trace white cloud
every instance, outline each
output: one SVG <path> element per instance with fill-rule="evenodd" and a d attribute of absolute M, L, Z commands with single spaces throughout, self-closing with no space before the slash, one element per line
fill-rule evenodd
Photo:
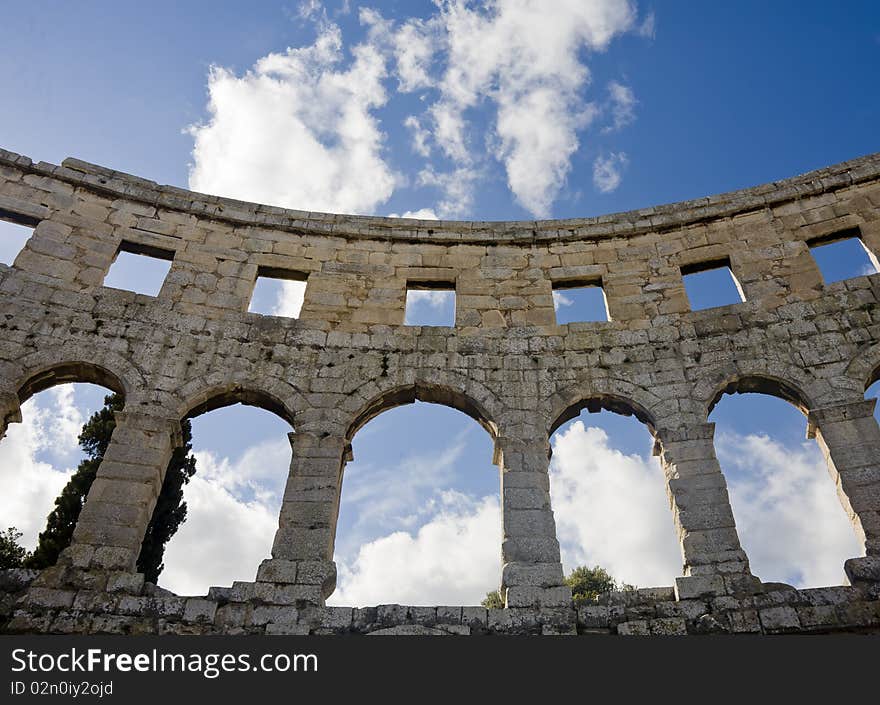
<path fill-rule="evenodd" d="M 430 71 L 432 62 L 438 48 L 438 37 L 436 31 L 436 21 L 432 19 L 425 21 L 418 19 L 410 19 L 401 25 L 398 31 L 393 34 L 392 40 L 400 91 L 408 92 L 432 87 L 435 83 Z"/>
<path fill-rule="evenodd" d="M 681 560 L 661 470 L 656 459 L 623 454 L 611 447 L 604 430 L 585 427 L 580 419 L 555 438 L 551 474 L 552 499 L 566 571 L 578 565 L 601 565 L 619 580 L 640 585 L 670 585 L 681 570 Z M 727 480 L 740 539 L 750 559 L 752 572 L 766 581 L 782 581 L 801 587 L 844 584 L 843 560 L 860 554 L 860 547 L 836 494 L 818 447 L 812 442 L 789 448 L 766 437 L 718 433 L 715 446 Z"/>
<path fill-rule="evenodd" d="M 435 187 L 439 189 L 442 195 L 436 206 L 436 211 L 441 218 L 450 219 L 462 217 L 469 212 L 473 204 L 474 195 L 473 191 L 474 185 L 479 176 L 477 171 L 468 167 L 457 168 L 450 172 L 439 173 L 429 167 L 422 170 L 418 177 L 418 185 Z"/>
<path fill-rule="evenodd" d="M 603 129 L 603 132 L 613 132 L 618 131 L 633 123 L 635 119 L 635 106 L 637 101 L 631 88 L 615 81 L 608 83 L 609 101 L 609 107 L 612 119 L 612 123 Z"/>
<path fill-rule="evenodd" d="M 396 217 L 417 219 L 424 220 L 438 220 L 438 217 L 432 208 L 423 208 L 413 211 L 407 211 L 402 214 L 391 213 L 388 217 Z"/>
<path fill-rule="evenodd" d="M 553 290 L 552 294 L 553 296 L 554 309 L 558 311 L 562 307 L 570 306 L 574 304 L 574 300 L 567 296 L 561 291 L 557 290 Z"/>
<path fill-rule="evenodd" d="M 674 578 L 681 574 L 681 557 L 665 490 L 663 473 L 656 459 L 624 454 L 610 446 L 608 436 L 602 429 L 586 426 L 578 419 L 554 438 L 550 472 L 552 500 L 566 573 L 579 565 L 601 565 L 618 580 L 643 587 L 673 584 Z"/>
<path fill-rule="evenodd" d="M 433 516 L 415 532 L 397 531 L 363 545 L 350 565 L 342 561 L 338 562 L 339 577 L 337 590 L 329 600 L 329 604 L 359 606 L 392 603 L 415 605 L 462 604 L 476 606 L 489 590 L 497 589 L 500 582 L 501 516 L 497 497 L 471 498 L 459 492 L 442 492 L 428 505 Z"/>
<path fill-rule="evenodd" d="M 437 290 L 409 290 L 407 293 L 407 301 L 413 305 L 423 305 L 437 309 L 441 309 L 450 303 L 452 292 Z"/>
<path fill-rule="evenodd" d="M 653 24 L 649 15 L 638 28 L 635 4 L 629 0 L 557 0 L 551 13 L 540 0 L 437 0 L 432 16 L 396 22 L 367 7 L 358 12 L 367 38 L 351 49 L 351 60 L 345 57 L 340 29 L 329 20 L 321 2 L 306 0 L 299 5 L 298 16 L 314 23 L 319 33 L 314 45 L 266 55 L 241 77 L 222 67 L 212 67 L 209 79 L 209 122 L 189 128 L 195 139 L 190 188 L 301 209 L 371 213 L 408 179 L 395 174 L 382 155 L 386 143 L 375 112 L 386 104 L 385 82 L 393 76 L 401 93 L 420 92 L 425 111 L 405 118 L 415 154 L 427 159 L 438 153 L 439 162 L 424 165 L 417 184 L 439 188 L 442 196 L 434 208 L 443 218 L 462 217 L 471 211 L 477 179 L 488 173 L 486 153 L 503 163 L 508 185 L 517 201 L 537 217 L 547 217 L 570 172 L 572 156 L 579 148 L 581 134 L 601 111 L 586 95 L 592 77 L 585 56 L 606 50 L 614 37 L 629 31 L 648 32 Z M 612 82 L 612 128 L 619 129 L 632 120 L 632 90 Z M 479 116 L 490 113 L 488 127 Z"/>
<path fill-rule="evenodd" d="M 167 546 L 164 559 L 165 569 L 159 578 L 160 585 L 179 594 L 204 595 L 210 586 L 229 586 L 233 580 L 253 581 L 260 562 L 269 556 L 273 539 L 277 528 L 283 490 L 289 470 L 291 451 L 289 442 L 285 439 L 257 444 L 247 449 L 237 461 L 217 457 L 209 452 L 196 452 L 197 471 L 184 490 L 184 498 L 188 506 L 187 518 Z"/>
<path fill-rule="evenodd" d="M 656 34 L 656 17 L 653 11 L 647 14 L 638 29 L 638 34 L 645 38 L 654 39 Z"/>
<path fill-rule="evenodd" d="M 425 455 L 413 452 L 405 456 L 398 464 L 375 466 L 357 462 L 357 457 L 346 468 L 342 494 L 342 501 L 346 512 L 350 512 L 355 518 L 353 525 L 342 535 L 337 537 L 337 555 L 348 557 L 354 548 L 375 536 L 383 534 L 391 528 L 415 526 L 431 509 L 421 503 L 425 493 L 453 482 L 456 463 L 460 461 L 465 445 L 466 431 L 450 440 L 450 445 L 441 452 Z M 371 429 L 369 425 L 360 431 L 359 435 L 369 433 Z"/>
<path fill-rule="evenodd" d="M 319 0 L 301 0 L 298 7 L 297 12 L 299 18 L 306 20 L 311 20 L 325 13 L 322 2 Z"/>
<path fill-rule="evenodd" d="M 731 500 L 741 542 L 749 556 L 752 572 L 766 581 L 783 581 L 800 587 L 844 584 L 845 579 L 842 567 L 845 559 L 861 555 L 861 550 L 849 521 L 837 497 L 823 457 L 814 441 L 789 448 L 765 436 L 750 435 L 745 436 L 724 433 L 716 435 L 716 449 L 727 478 Z"/>
<path fill-rule="evenodd" d="M 82 414 L 73 404 L 73 385 L 60 385 L 22 404 L 22 423 L 9 424 L 6 436 L 0 444 L 0 512 L 1 530 L 14 525 L 23 535 L 20 543 L 30 550 L 36 546 L 38 535 L 45 527 L 46 517 L 54 506 L 54 501 L 72 474 L 78 461 L 78 439 L 83 419 Z M 49 454 L 54 463 L 36 459 L 41 454 Z"/>
<path fill-rule="evenodd" d="M 412 148 L 418 154 L 424 157 L 429 157 L 431 152 L 428 142 L 430 136 L 430 132 L 422 127 L 421 123 L 416 116 L 410 115 L 404 121 L 404 126 L 408 128 L 412 134 Z"/>
<path fill-rule="evenodd" d="M 272 311 L 272 315 L 298 318 L 303 304 L 306 287 L 306 282 L 286 280 L 281 280 L 278 291 L 278 295 L 274 307 Z"/>
<path fill-rule="evenodd" d="M 628 158 L 626 154 L 622 152 L 612 153 L 607 156 L 600 156 L 595 159 L 593 167 L 593 181 L 596 188 L 603 193 L 610 193 L 617 189 L 622 181 L 622 172 L 628 163 Z"/>
<path fill-rule="evenodd" d="M 578 132 L 589 125 L 597 113 L 596 107 L 584 99 L 583 93 L 590 80 L 590 71 L 581 58 L 582 50 L 604 51 L 615 36 L 632 29 L 637 15 L 633 4 L 625 0 L 604 0 L 588 3 L 577 0 L 556 2 L 552 13 L 539 0 L 516 0 L 491 2 L 483 8 L 465 0 L 450 0 L 440 3 L 447 63 L 439 84 L 440 98 L 428 109 L 434 124 L 434 138 L 446 155 L 461 167 L 473 166 L 464 113 L 489 98 L 497 109 L 495 128 L 495 156 L 504 163 L 509 186 L 519 202 L 539 218 L 549 216 L 552 203 L 563 185 L 571 165 L 571 155 L 579 148 Z"/>
<path fill-rule="evenodd" d="M 192 189 L 243 199 L 306 210 L 369 213 L 391 196 L 396 178 L 381 156 L 384 138 L 373 111 L 386 103 L 383 81 L 387 76 L 385 56 L 370 40 L 351 49 L 352 59 L 347 67 L 343 67 L 342 35 L 337 25 L 322 23 L 314 45 L 265 56 L 240 77 L 225 68 L 213 66 L 209 76 L 209 122 L 189 128 L 195 140 L 189 182 Z"/>

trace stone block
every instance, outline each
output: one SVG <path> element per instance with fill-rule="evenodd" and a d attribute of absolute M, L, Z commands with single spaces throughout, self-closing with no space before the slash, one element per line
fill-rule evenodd
<path fill-rule="evenodd" d="M 617 625 L 617 634 L 623 636 L 647 636 L 651 634 L 649 622 L 645 620 L 636 620 L 622 623 Z"/>
<path fill-rule="evenodd" d="M 797 630 L 801 625 L 799 620 L 797 611 L 793 608 L 788 606 L 779 606 L 759 610 L 759 617 L 763 630 L 768 633 Z"/>
<path fill-rule="evenodd" d="M 675 578 L 675 596 L 678 601 L 725 594 L 726 589 L 723 577 L 718 574 L 709 574 L 705 575 L 694 575 Z"/>

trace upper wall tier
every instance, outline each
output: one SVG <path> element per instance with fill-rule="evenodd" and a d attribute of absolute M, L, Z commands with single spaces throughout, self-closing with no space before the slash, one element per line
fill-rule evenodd
<path fill-rule="evenodd" d="M 32 174 L 48 177 L 107 196 L 131 200 L 162 208 L 226 222 L 237 226 L 248 225 L 298 233 L 329 234 L 349 238 L 371 238 L 403 242 L 454 243 L 488 245 L 511 244 L 527 245 L 536 242 L 578 241 L 630 236 L 648 232 L 660 232 L 771 207 L 866 182 L 876 181 L 880 175 L 880 152 L 779 181 L 691 200 L 588 218 L 528 221 L 441 221 L 309 212 L 248 202 L 195 192 L 155 182 L 72 158 L 65 159 L 60 167 L 44 162 L 34 164 L 30 158 L 0 149 L 0 164 L 12 166 Z"/>
<path fill-rule="evenodd" d="M 157 299 L 177 312 L 216 318 L 246 313 L 258 274 L 288 275 L 308 282 L 300 320 L 317 329 L 359 332 L 378 326 L 403 326 L 407 286 L 447 285 L 456 290 L 456 328 L 466 333 L 525 326 L 556 329 L 552 292 L 555 286 L 589 283 L 603 287 L 612 328 L 639 329 L 657 324 L 658 318 L 690 314 L 682 274 L 719 263 L 728 264 L 741 288 L 746 308 L 765 310 L 816 299 L 825 289 L 808 245 L 843 234 L 860 236 L 869 251 L 880 254 L 880 153 L 770 184 L 685 202 L 587 219 L 501 222 L 426 221 L 302 212 L 210 196 L 170 187 L 72 159 L 58 167 L 0 150 L 0 217 L 35 227 L 34 235 L 15 261 L 15 268 L 61 289 L 83 292 L 99 289 L 120 249 L 157 254 L 173 262 Z"/>

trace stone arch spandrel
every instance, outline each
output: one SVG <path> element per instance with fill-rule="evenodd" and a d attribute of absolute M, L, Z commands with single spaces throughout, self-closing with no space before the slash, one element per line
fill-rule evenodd
<path fill-rule="evenodd" d="M 652 434 L 661 422 L 661 413 L 657 410 L 666 402 L 650 391 L 628 381 L 616 378 L 596 378 L 583 380 L 567 386 L 546 398 L 541 405 L 541 411 L 548 438 L 561 426 L 566 422 L 577 417 L 584 409 L 597 412 L 604 409 L 627 416 L 634 416 L 649 428 Z"/>
<path fill-rule="evenodd" d="M 880 378 L 880 342 L 869 345 L 863 346 L 854 356 L 845 370 L 845 381 L 850 383 L 856 392 L 866 390 Z"/>
<path fill-rule="evenodd" d="M 725 394 L 744 393 L 756 393 L 770 395 L 787 401 L 797 408 L 805 415 L 818 404 L 818 400 L 829 395 L 830 386 L 825 381 L 821 382 L 804 370 L 791 365 L 783 365 L 751 363 L 747 365 L 733 365 L 707 373 L 694 385 L 694 397 L 699 400 L 705 414 L 702 420 L 706 419 Z"/>
<path fill-rule="evenodd" d="M 494 394 L 483 385 L 458 374 L 444 370 L 435 369 L 428 371 L 404 371 L 367 382 L 349 393 L 343 406 L 348 423 L 345 430 L 346 437 L 350 440 L 366 423 L 388 409 L 420 401 L 440 404 L 461 411 L 475 420 L 495 439 L 504 415 L 502 404 Z"/>
<path fill-rule="evenodd" d="M 183 385 L 176 397 L 173 414 L 182 418 L 192 418 L 216 409 L 238 403 L 258 407 L 275 414 L 286 421 L 295 429 L 298 415 L 308 407 L 303 395 L 292 385 L 277 379 L 258 379 L 250 377 L 225 376 L 221 378 L 210 375 L 189 381 Z"/>
<path fill-rule="evenodd" d="M 135 365 L 121 356 L 96 347 L 87 348 L 77 345 L 63 345 L 57 348 L 43 349 L 25 357 L 19 364 L 21 372 L 15 387 L 22 403 L 35 394 L 56 385 L 71 382 L 82 382 L 98 384 L 123 395 L 127 405 L 143 403 L 146 397 L 145 378 Z"/>

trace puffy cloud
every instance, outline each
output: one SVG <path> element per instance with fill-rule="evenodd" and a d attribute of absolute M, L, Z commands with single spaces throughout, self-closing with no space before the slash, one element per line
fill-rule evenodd
<path fill-rule="evenodd" d="M 381 154 L 384 138 L 373 110 L 385 104 L 387 96 L 382 82 L 387 76 L 385 55 L 371 39 L 352 48 L 350 65 L 343 67 L 342 35 L 337 25 L 322 23 L 314 45 L 266 55 L 241 77 L 224 68 L 213 66 L 209 75 L 209 121 L 189 128 L 195 142 L 189 180 L 192 189 L 243 199 L 308 210 L 369 213 L 391 196 L 396 180 Z"/>
<path fill-rule="evenodd" d="M 419 185 L 437 188 L 442 194 L 436 206 L 436 212 L 443 218 L 450 219 L 462 217 L 468 213 L 472 207 L 474 195 L 473 191 L 474 185 L 480 175 L 478 171 L 468 167 L 457 168 L 450 172 L 438 172 L 428 166 L 420 172 L 418 178 Z"/>
<path fill-rule="evenodd" d="M 60 385 L 22 404 L 22 422 L 9 425 L 6 436 L 0 444 L 0 516 L 2 520 L 1 530 L 14 525 L 23 535 L 20 543 L 29 549 L 35 548 L 40 531 L 45 528 L 46 518 L 54 505 L 54 501 L 72 474 L 77 461 L 78 437 L 82 423 L 82 413 L 73 405 L 73 385 Z M 52 463 L 37 457 L 46 455 Z"/>
<path fill-rule="evenodd" d="M 560 307 L 565 307 L 570 306 L 574 304 L 574 300 L 567 296 L 560 290 L 553 290 L 552 294 L 553 298 L 554 309 L 558 311 Z"/>
<path fill-rule="evenodd" d="M 343 508 L 354 518 L 352 526 L 341 536 L 337 537 L 337 555 L 350 556 L 359 544 L 385 534 L 391 529 L 414 527 L 432 512 L 431 505 L 423 503 L 437 488 L 447 486 L 454 481 L 454 470 L 465 449 L 465 432 L 451 439 L 450 445 L 440 452 L 431 454 L 409 453 L 398 463 L 378 466 L 357 462 L 349 464 L 346 469 L 342 493 Z M 358 433 L 364 436 L 372 431 L 369 425 Z"/>
<path fill-rule="evenodd" d="M 593 167 L 593 181 L 596 188 L 603 193 L 610 193 L 617 189 L 622 181 L 622 173 L 628 162 L 628 158 L 626 154 L 622 152 L 612 153 L 606 156 L 600 156 L 595 159 Z"/>
<path fill-rule="evenodd" d="M 253 581 L 259 562 L 268 557 L 277 527 L 282 495 L 290 464 L 291 448 L 286 440 L 261 443 L 249 448 L 235 461 L 206 452 L 196 452 L 197 472 L 185 487 L 184 496 L 188 508 L 187 519 L 167 546 L 164 560 L 165 568 L 159 579 L 160 585 L 179 594 L 204 595 L 208 587 L 228 585 L 234 580 Z"/>
<path fill-rule="evenodd" d="M 850 523 L 838 499 L 823 456 L 813 441 L 789 448 L 765 436 L 722 433 L 716 436 L 717 452 L 728 482 L 732 505 L 741 541 L 749 556 L 752 572 L 766 581 L 782 581 L 801 587 L 844 584 L 843 562 L 862 553 Z"/>
<path fill-rule="evenodd" d="M 272 315 L 282 316 L 295 318 L 299 317 L 303 303 L 306 286 L 306 282 L 283 280 L 280 284 L 275 305 L 272 312 Z"/>
<path fill-rule="evenodd" d="M 609 98 L 609 108 L 611 115 L 612 123 L 602 130 L 608 132 L 618 131 L 631 124 L 635 119 L 635 106 L 637 101 L 631 88 L 613 80 L 608 86 Z"/>
<path fill-rule="evenodd" d="M 497 497 L 473 498 L 457 492 L 442 492 L 429 502 L 430 518 L 415 531 L 397 531 L 364 544 L 351 564 L 340 561 L 338 586 L 329 604 L 358 606 L 390 603 L 417 605 L 460 604 L 478 604 L 488 591 L 497 589 L 500 579 L 501 516 Z"/>
<path fill-rule="evenodd" d="M 414 18 L 406 21 L 392 36 L 393 47 L 400 90 L 406 92 L 429 88 L 435 85 L 435 81 L 431 74 L 431 65 L 438 48 L 438 37 L 436 31 L 436 20 L 430 19 L 426 21 Z"/>
<path fill-rule="evenodd" d="M 430 146 L 428 143 L 430 136 L 430 132 L 422 127 L 421 123 L 416 116 L 410 115 L 404 121 L 404 126 L 409 129 L 412 135 L 412 148 L 418 154 L 424 157 L 429 157 L 431 152 Z"/>
<path fill-rule="evenodd" d="M 422 304 L 432 308 L 442 308 L 449 303 L 450 292 L 438 290 L 410 290 L 407 294 L 407 300 L 413 304 Z"/>
<path fill-rule="evenodd" d="M 389 214 L 389 217 L 396 217 L 417 219 L 424 220 L 436 220 L 439 218 L 432 208 L 423 208 L 413 211 L 405 211 L 402 215 L 394 213 Z"/>
<path fill-rule="evenodd" d="M 643 587 L 672 584 L 675 577 L 681 574 L 681 557 L 666 494 L 663 473 L 656 459 L 624 454 L 612 447 L 604 430 L 586 426 L 578 419 L 554 438 L 550 475 L 553 507 L 566 572 L 580 565 L 601 565 L 619 580 Z"/>
<path fill-rule="evenodd" d="M 656 459 L 623 454 L 610 446 L 607 434 L 599 428 L 587 428 L 579 419 L 555 438 L 551 472 L 551 491 L 563 558 L 567 570 L 582 564 L 603 566 L 618 579 L 639 585 L 670 585 L 681 569 L 681 560 L 665 490 L 662 472 Z M 718 433 L 715 446 L 726 477 L 741 542 L 749 555 L 752 571 L 766 581 L 782 581 L 801 587 L 841 584 L 845 581 L 842 569 L 844 559 L 859 555 L 861 550 L 829 478 L 824 460 L 814 442 L 789 448 L 764 436 Z"/>
<path fill-rule="evenodd" d="M 470 0 L 437 0 L 434 15 L 397 22 L 384 19 L 375 9 L 361 8 L 358 18 L 367 31 L 365 40 L 351 49 L 351 59 L 345 58 L 341 33 L 319 1 L 307 0 L 299 4 L 298 17 L 314 22 L 319 34 L 313 45 L 267 55 L 241 77 L 222 67 L 212 67 L 209 79 L 209 121 L 189 128 L 195 140 L 189 187 L 218 194 L 303 209 L 371 213 L 406 179 L 395 175 L 383 157 L 384 137 L 375 112 L 387 102 L 385 87 L 391 65 L 399 93 L 421 91 L 426 109 L 405 119 L 415 153 L 427 160 L 437 153 L 441 163 L 426 164 L 415 183 L 439 188 L 442 196 L 434 208 L 442 217 L 461 217 L 471 211 L 477 179 L 487 173 L 486 152 L 502 162 L 513 197 L 537 217 L 546 217 L 565 182 L 582 133 L 601 111 L 585 97 L 591 78 L 586 52 L 604 52 L 614 37 L 629 31 L 648 32 L 650 15 L 638 29 L 635 5 L 628 0 L 558 0 L 552 13 L 538 0 L 497 0 L 479 4 Z M 633 91 L 619 83 L 611 83 L 612 129 L 619 129 L 632 120 Z M 475 110 L 492 114 L 488 129 L 474 116 Z"/>
<path fill-rule="evenodd" d="M 439 3 L 447 56 L 445 71 L 438 85 L 441 96 L 430 109 L 436 141 L 447 156 L 465 167 L 472 164 L 466 131 L 465 113 L 488 97 L 497 109 L 494 153 L 505 165 L 508 184 L 518 201 L 539 218 L 549 216 L 552 203 L 563 185 L 571 165 L 571 156 L 579 147 L 578 132 L 588 126 L 599 111 L 582 97 L 590 78 L 590 71 L 581 57 L 583 50 L 604 51 L 614 37 L 633 28 L 637 16 L 633 4 L 625 0 L 604 0 L 589 3 L 567 0 L 555 3 L 553 12 L 547 12 L 546 5 L 538 0 L 512 0 L 487 3 L 485 9 L 465 0 L 449 0 Z"/>

